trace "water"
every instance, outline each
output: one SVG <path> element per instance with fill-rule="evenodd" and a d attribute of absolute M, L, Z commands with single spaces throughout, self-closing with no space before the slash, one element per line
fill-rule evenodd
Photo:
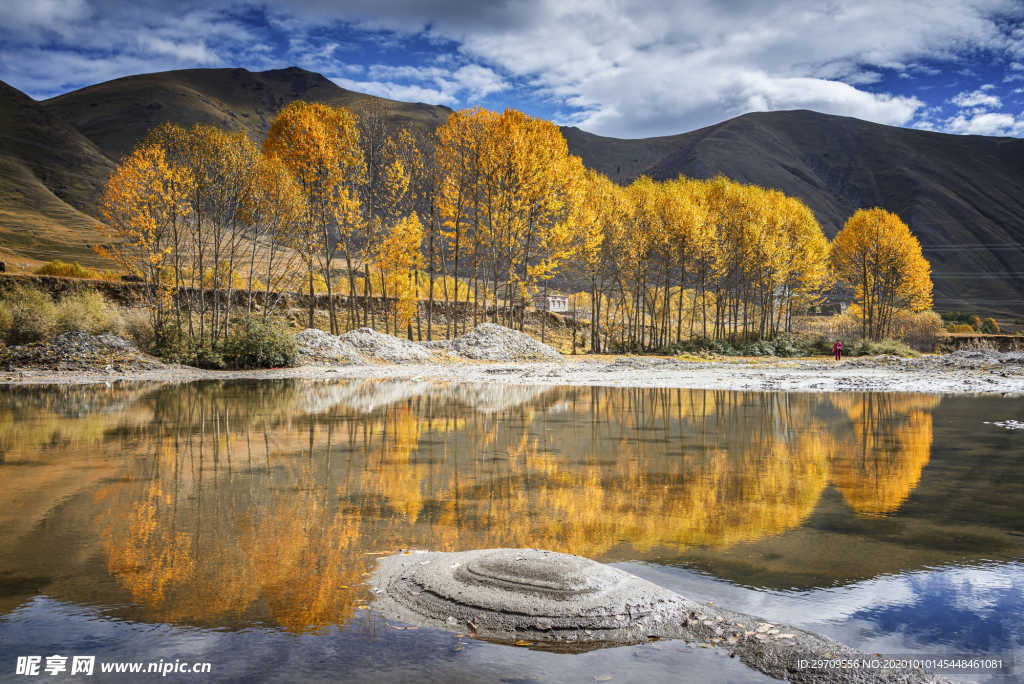
<path fill-rule="evenodd" d="M 996 654 L 1024 659 L 1024 436 L 983 423 L 1024 416 L 1024 400 L 901 394 L 805 394 L 643 389 L 519 387 L 397 381 L 361 382 L 260 381 L 159 386 L 5 389 L 0 395 L 0 681 L 27 681 L 14 674 L 17 655 L 96 655 L 97 661 L 210 662 L 213 679 L 256 681 L 340 680 L 505 681 L 755 681 L 759 678 L 722 650 L 669 641 L 568 655 L 484 642 L 442 631 L 398 629 L 373 611 L 366 579 L 379 555 L 405 549 L 455 550 L 525 545 L 579 554 L 622 567 L 693 598 L 809 628 L 873 653 Z M 202 681 L 197 675 L 170 675 L 168 681 Z M 99 674 L 97 680 L 139 678 Z"/>

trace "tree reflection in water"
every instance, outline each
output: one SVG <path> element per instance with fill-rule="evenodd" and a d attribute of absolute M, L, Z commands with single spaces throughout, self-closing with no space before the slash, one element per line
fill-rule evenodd
<path fill-rule="evenodd" d="M 897 511 L 916 486 L 929 459 L 936 397 L 900 394 L 824 395 L 659 389 L 552 388 L 386 381 L 341 383 L 267 382 L 197 383 L 112 393 L 105 410 L 76 411 L 74 392 L 34 400 L 32 428 L 20 428 L 0 450 L 27 459 L 52 457 L 55 450 L 114 449 L 124 456 L 122 476 L 95 486 L 92 513 L 108 572 L 151 619 L 207 625 L 270 623 L 298 633 L 348 621 L 368 597 L 362 584 L 378 553 L 408 548 L 447 550 L 505 546 L 541 547 L 600 559 L 617 549 L 638 560 L 654 550 L 728 546 L 772 536 L 799 526 L 811 515 L 825 489 L 834 485 L 857 515 L 882 516 Z M 24 404 L 14 395 L 0 410 L 0 424 L 13 425 Z"/>

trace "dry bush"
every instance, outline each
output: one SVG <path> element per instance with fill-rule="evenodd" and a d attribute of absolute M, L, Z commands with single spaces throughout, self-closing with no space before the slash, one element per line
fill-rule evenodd
<path fill-rule="evenodd" d="M 989 317 L 982 320 L 981 332 L 987 334 L 998 334 L 1001 332 L 1000 327 L 994 318 Z"/>
<path fill-rule="evenodd" d="M 7 302 L 3 300 L 0 300 L 0 339 L 6 339 L 8 331 L 12 325 L 13 319 L 11 308 Z"/>
<path fill-rule="evenodd" d="M 848 342 L 862 338 L 862 327 L 860 319 L 850 312 L 845 312 L 828 317 L 806 317 L 799 320 L 795 326 L 795 332 L 801 335 L 832 340 L 843 340 Z"/>
<path fill-rule="evenodd" d="M 969 324 L 963 323 L 958 323 L 950 325 L 947 329 L 949 333 L 974 333 L 975 331 Z"/>
<path fill-rule="evenodd" d="M 48 293 L 33 287 L 17 286 L 4 293 L 2 301 L 4 306 L 9 313 L 9 320 L 2 332 L 5 340 L 8 344 L 20 344 L 42 340 L 52 334 L 56 322 L 57 307 Z"/>
<path fill-rule="evenodd" d="M 906 343 L 915 349 L 925 352 L 930 352 L 934 351 L 943 332 L 943 323 L 940 316 L 933 311 L 918 312 L 900 311 L 895 316 L 891 337 Z"/>
<path fill-rule="evenodd" d="M 155 337 L 150 314 L 144 309 L 127 309 L 121 313 L 123 333 L 141 349 L 149 350 L 153 348 Z"/>
<path fill-rule="evenodd" d="M 34 274 L 41 275 L 73 278 L 94 279 L 100 279 L 104 278 L 104 274 L 100 271 L 96 269 L 82 265 L 76 262 L 66 262 L 59 260 L 53 260 L 35 269 Z"/>
<path fill-rule="evenodd" d="M 941 317 L 933 311 L 918 312 L 900 311 L 895 314 L 890 339 L 902 342 L 920 351 L 930 352 L 934 350 L 944 329 Z M 828 317 L 807 317 L 798 321 L 796 328 L 797 334 L 828 340 L 842 340 L 849 348 L 862 340 L 862 323 L 860 318 L 852 312 L 848 311 Z"/>
<path fill-rule="evenodd" d="M 120 311 L 116 306 L 106 301 L 100 293 L 92 290 L 86 290 L 69 294 L 62 298 L 57 306 L 56 323 L 56 332 L 64 332 L 77 330 L 92 334 L 109 333 L 120 333 L 122 324 Z"/>

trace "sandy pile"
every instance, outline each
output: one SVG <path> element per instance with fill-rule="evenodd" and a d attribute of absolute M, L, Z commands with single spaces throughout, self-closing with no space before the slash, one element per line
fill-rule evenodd
<path fill-rule="evenodd" d="M 469 359 L 499 361 L 554 360 L 562 358 L 560 353 L 552 347 L 542 343 L 529 335 L 492 323 L 483 323 L 468 333 L 452 340 L 447 347 L 452 353 Z"/>

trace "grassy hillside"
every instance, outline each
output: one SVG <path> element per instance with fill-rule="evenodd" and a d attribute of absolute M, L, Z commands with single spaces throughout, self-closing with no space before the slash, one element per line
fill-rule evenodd
<path fill-rule="evenodd" d="M 244 129 L 258 143 L 262 141 L 274 117 L 289 102 L 299 99 L 358 109 L 370 106 L 382 107 L 392 124 L 433 129 L 447 118 L 451 110 L 445 107 L 392 101 L 343 89 L 322 75 L 294 67 L 254 73 L 244 69 L 195 69 L 131 76 L 88 87 L 41 102 L 47 111 L 71 124 L 94 142 L 112 159 L 118 159 L 152 128 L 165 121 L 188 126 L 197 123 L 211 124 L 232 130 Z"/>
<path fill-rule="evenodd" d="M 61 258 L 93 263 L 99 261 L 90 248 L 97 240 L 98 202 L 103 185 L 115 166 L 89 139 L 18 90 L 0 82 L 0 260 L 17 265 Z"/>
<path fill-rule="evenodd" d="M 828 236 L 833 237 L 856 208 L 878 206 L 897 212 L 920 238 L 926 255 L 933 264 L 937 306 L 946 309 L 982 308 L 997 312 L 1024 311 L 1024 139 L 949 135 L 880 125 L 854 119 L 800 110 L 750 114 L 693 132 L 670 137 L 627 141 L 603 138 L 574 129 L 564 129 L 570 148 L 589 164 L 625 182 L 643 173 L 662 180 L 684 174 L 705 179 L 719 173 L 739 181 L 775 188 L 803 199 L 813 210 Z"/>

